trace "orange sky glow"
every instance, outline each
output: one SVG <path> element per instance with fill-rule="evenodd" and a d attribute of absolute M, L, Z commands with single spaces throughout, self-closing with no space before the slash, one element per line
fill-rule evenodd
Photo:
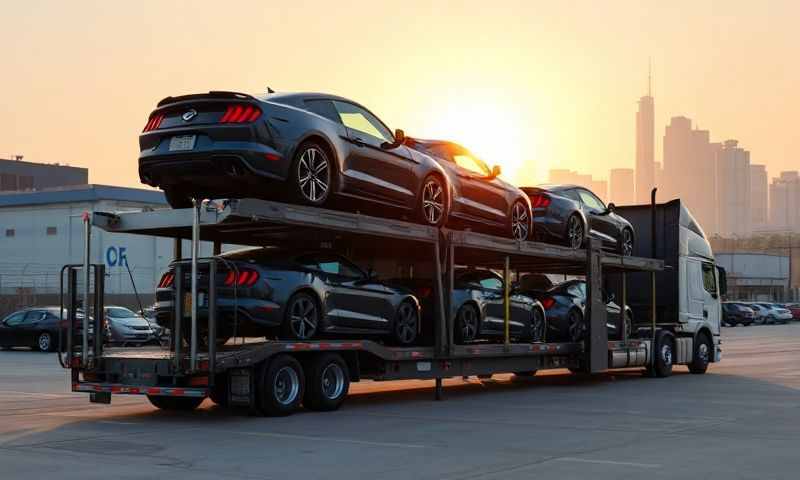
<path fill-rule="evenodd" d="M 502 165 L 505 178 L 522 185 L 545 181 L 550 168 L 571 168 L 605 179 L 610 168 L 633 167 L 636 100 L 646 92 L 648 56 L 652 58 L 656 113 L 657 161 L 661 161 L 661 137 L 671 116 L 686 115 L 711 132 L 712 142 L 734 137 L 752 152 L 751 162 L 767 165 L 771 178 L 783 170 L 800 168 L 796 144 L 800 106 L 800 64 L 796 63 L 800 3 L 788 1 L 746 2 L 735 1 L 473 2 L 325 2 L 321 1 L 65 2 L 28 0 L 0 5 L 2 62 L 0 116 L 0 158 L 19 153 L 32 161 L 68 163 L 90 168 L 90 182 L 137 186 L 137 137 L 156 102 L 165 96 L 212 90 L 264 91 L 268 85 L 277 91 L 323 91 L 346 96 L 368 106 L 392 128 L 402 128 L 410 136 L 458 140 L 491 163 Z"/>

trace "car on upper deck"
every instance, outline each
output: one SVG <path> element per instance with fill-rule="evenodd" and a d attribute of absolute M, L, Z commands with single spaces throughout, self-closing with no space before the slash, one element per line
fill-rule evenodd
<path fill-rule="evenodd" d="M 632 255 L 635 241 L 635 231 L 630 222 L 615 212 L 615 206 L 612 202 L 607 205 L 596 195 L 585 187 L 573 185 L 541 185 L 534 187 L 521 187 L 530 198 L 533 215 L 534 235 L 538 240 L 561 244 L 577 249 L 584 247 L 588 238 L 596 238 L 601 240 L 603 247 L 627 256 Z"/>
<path fill-rule="evenodd" d="M 318 93 L 272 93 L 256 96 L 233 92 L 213 92 L 164 98 L 151 114 L 140 136 L 139 174 L 142 183 L 163 189 L 170 205 L 175 208 L 190 207 L 193 199 L 250 197 L 328 207 L 338 203 L 353 211 L 370 209 L 395 218 L 413 218 L 426 225 L 441 226 L 447 219 L 450 208 L 449 187 L 444 169 L 431 157 L 405 145 L 403 130 L 392 131 L 366 107 L 343 97 Z"/>

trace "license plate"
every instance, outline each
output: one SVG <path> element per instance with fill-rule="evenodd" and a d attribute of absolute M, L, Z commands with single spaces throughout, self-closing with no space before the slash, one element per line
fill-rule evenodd
<path fill-rule="evenodd" d="M 190 316 L 192 307 L 192 297 L 191 293 L 185 293 L 184 295 L 183 310 L 184 316 Z M 208 302 L 207 295 L 203 292 L 198 292 L 198 308 L 208 307 Z"/>
<path fill-rule="evenodd" d="M 193 150 L 195 143 L 196 135 L 185 135 L 181 136 L 177 136 L 170 138 L 169 151 L 182 151 Z"/>

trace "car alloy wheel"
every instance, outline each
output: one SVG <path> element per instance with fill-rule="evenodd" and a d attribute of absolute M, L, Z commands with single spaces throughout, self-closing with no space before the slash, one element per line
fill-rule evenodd
<path fill-rule="evenodd" d="M 297 163 L 297 187 L 304 200 L 317 205 L 324 203 L 328 196 L 331 183 L 331 167 L 327 156 L 324 151 L 315 145 L 309 145 L 302 152 Z"/>
<path fill-rule="evenodd" d="M 535 308 L 533 312 L 532 321 L 531 328 L 530 326 L 531 336 L 530 341 L 535 342 L 540 342 L 544 341 L 545 329 L 545 315 L 542 311 L 537 308 Z"/>
<path fill-rule="evenodd" d="M 438 178 L 432 176 L 427 178 L 423 187 L 422 196 L 422 212 L 425 222 L 431 225 L 439 225 L 443 219 L 445 204 L 445 196 L 444 189 L 441 182 Z"/>
<path fill-rule="evenodd" d="M 622 239 L 621 252 L 623 256 L 630 256 L 633 254 L 633 250 L 634 246 L 632 233 L 629 229 L 625 228 L 622 233 Z"/>
<path fill-rule="evenodd" d="M 528 239 L 530 221 L 529 218 L 528 210 L 522 202 L 516 202 L 512 208 L 511 223 L 511 232 L 514 239 L 522 241 Z"/>
<path fill-rule="evenodd" d="M 418 324 L 418 312 L 416 307 L 411 303 L 407 301 L 401 304 L 398 310 L 397 317 L 394 327 L 396 340 L 401 344 L 406 345 L 410 344 L 416 339 Z"/>
<path fill-rule="evenodd" d="M 37 340 L 37 345 L 39 349 L 44 352 L 48 352 L 51 348 L 52 340 L 51 335 L 47 332 L 42 332 L 39 336 Z"/>
<path fill-rule="evenodd" d="M 567 236 L 568 246 L 574 249 L 580 249 L 584 240 L 584 230 L 582 220 L 576 215 L 572 215 L 568 221 Z"/>
<path fill-rule="evenodd" d="M 477 310 L 471 305 L 464 305 L 459 311 L 457 316 L 458 320 L 458 328 L 459 335 L 457 340 L 461 342 L 469 342 L 474 340 L 477 336 L 479 319 Z"/>
<path fill-rule="evenodd" d="M 582 316 L 577 310 L 572 310 L 568 316 L 568 332 L 570 341 L 575 342 L 579 342 L 583 340 L 584 334 L 584 328 Z"/>
<path fill-rule="evenodd" d="M 303 294 L 294 298 L 290 306 L 289 315 L 289 324 L 292 336 L 297 339 L 302 340 L 309 340 L 317 333 L 318 323 L 317 307 L 313 299 Z"/>

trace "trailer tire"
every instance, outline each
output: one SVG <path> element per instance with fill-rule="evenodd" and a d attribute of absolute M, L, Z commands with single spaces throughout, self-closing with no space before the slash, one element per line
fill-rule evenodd
<path fill-rule="evenodd" d="M 647 373 L 653 377 L 664 378 L 669 377 L 672 373 L 674 357 L 675 342 L 672 336 L 662 331 L 656 337 L 656 351 L 655 364 L 648 366 Z"/>
<path fill-rule="evenodd" d="M 710 362 L 710 357 L 712 350 L 712 346 L 707 334 L 705 333 L 701 333 L 697 335 L 695 342 L 692 362 L 688 366 L 690 373 L 695 374 L 703 374 L 706 372 Z"/>
<path fill-rule="evenodd" d="M 205 399 L 204 397 L 177 397 L 153 395 L 146 395 L 152 405 L 161 410 L 174 411 L 191 411 L 197 408 Z"/>
<path fill-rule="evenodd" d="M 305 378 L 301 364 L 292 355 L 280 354 L 275 357 L 268 363 L 262 366 L 259 377 L 258 402 L 263 412 L 269 416 L 286 416 L 298 409 L 303 398 L 305 385 Z"/>
<path fill-rule="evenodd" d="M 305 392 L 302 404 L 308 409 L 318 411 L 330 411 L 337 410 L 343 403 L 348 393 L 350 382 L 348 366 L 339 354 L 327 353 L 313 358 L 307 371 Z"/>

